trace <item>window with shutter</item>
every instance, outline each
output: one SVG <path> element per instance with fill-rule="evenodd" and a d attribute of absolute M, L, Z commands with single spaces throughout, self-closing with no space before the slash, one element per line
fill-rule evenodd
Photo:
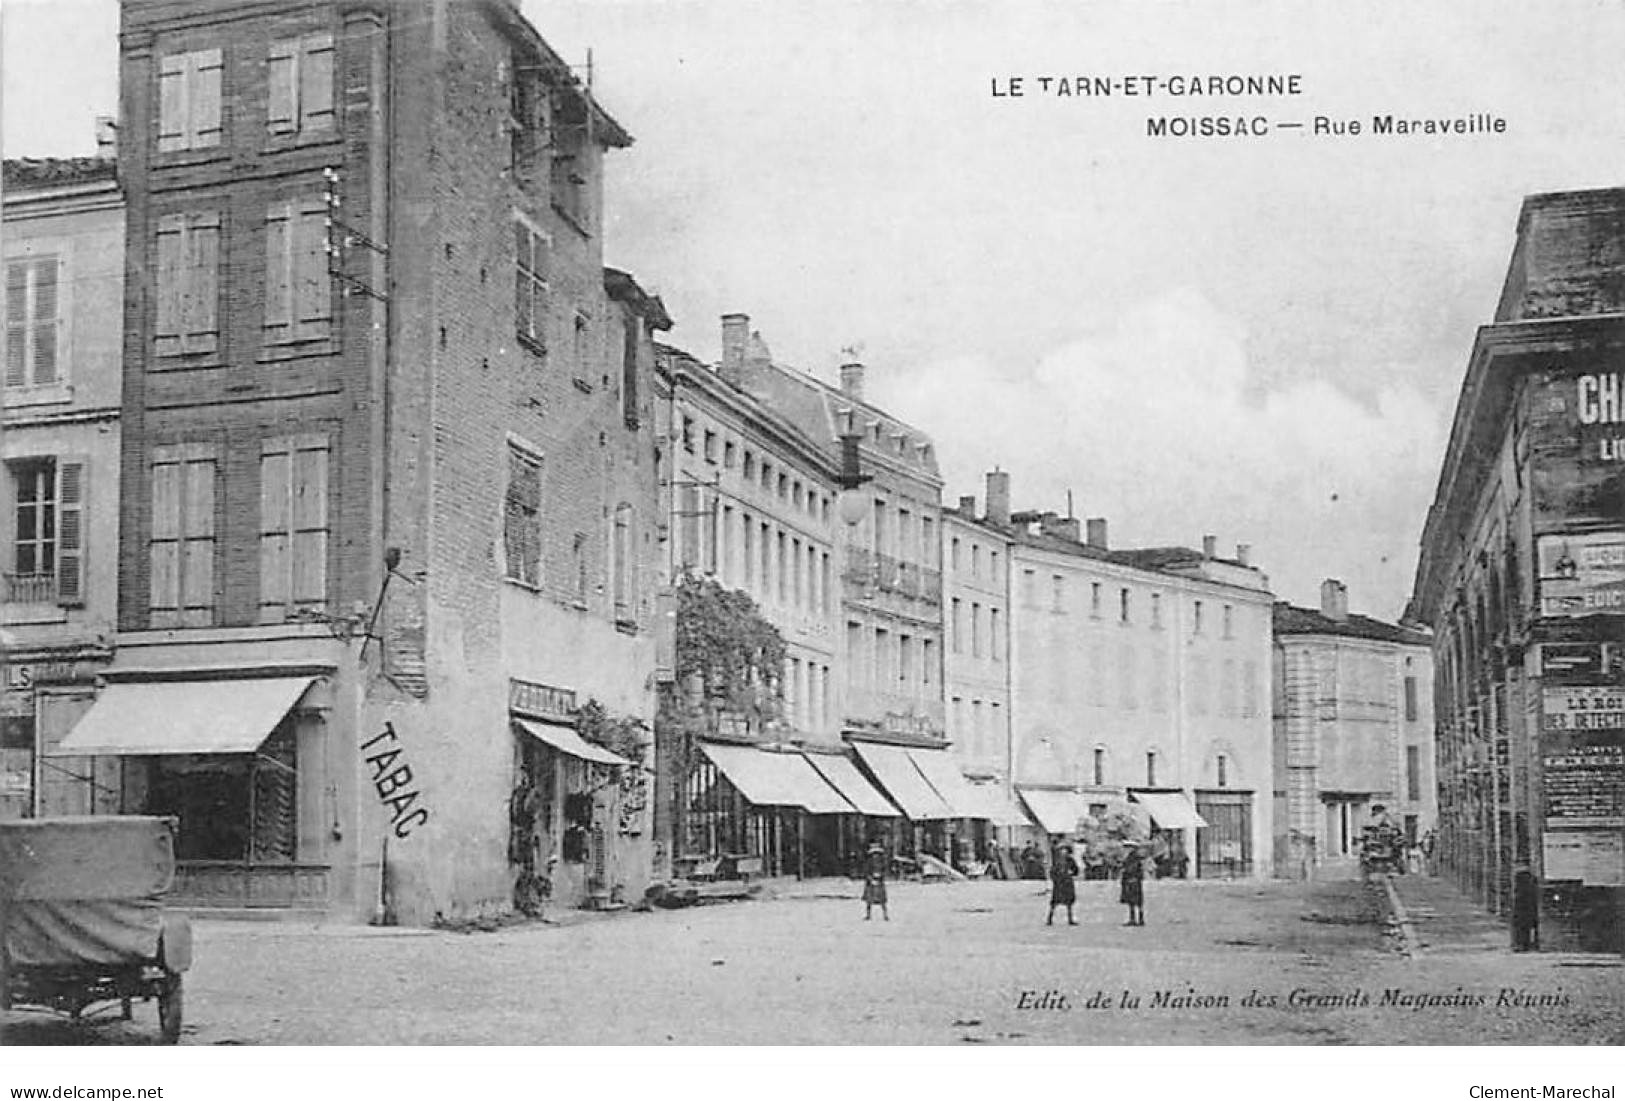
<path fill-rule="evenodd" d="M 323 434 L 265 440 L 262 445 L 260 480 L 261 519 L 260 622 L 282 622 L 298 609 L 321 609 L 327 605 L 327 555 L 329 536 L 328 478 L 329 442 Z"/>
<path fill-rule="evenodd" d="M 164 56 L 159 61 L 158 127 L 157 140 L 160 154 L 221 146 L 223 133 L 222 101 L 223 53 L 219 48 Z"/>
<path fill-rule="evenodd" d="M 156 238 L 157 268 L 156 309 L 154 322 L 155 354 L 160 357 L 213 353 L 218 351 L 218 314 L 221 218 L 217 212 L 166 215 L 159 219 Z"/>
<path fill-rule="evenodd" d="M 545 235 L 516 219 L 515 224 L 516 269 L 515 286 L 516 331 L 519 338 L 534 350 L 545 355 L 548 293 L 548 274 L 550 267 L 550 242 Z"/>
<path fill-rule="evenodd" d="M 55 601 L 59 544 L 60 501 L 56 462 L 49 458 L 20 460 L 7 464 L 11 485 L 12 506 L 11 521 L 11 566 L 5 577 L 5 601 L 9 603 L 44 604 Z"/>
<path fill-rule="evenodd" d="M 6 262 L 6 345 L 5 386 L 10 387 L 46 386 L 62 381 L 59 346 L 61 327 L 59 290 L 63 278 L 60 259 L 55 256 L 37 256 Z"/>
<path fill-rule="evenodd" d="M 531 586 L 540 586 L 541 543 L 540 526 L 541 458 L 510 444 L 509 453 L 509 478 L 505 501 L 504 536 L 506 578 Z"/>
<path fill-rule="evenodd" d="M 82 459 L 63 459 L 57 463 L 57 563 L 57 602 L 64 606 L 80 606 L 84 605 L 85 502 L 86 494 L 85 475 L 86 465 Z"/>
<path fill-rule="evenodd" d="M 298 202 L 276 202 L 268 208 L 265 226 L 265 342 L 270 345 L 330 338 L 333 309 L 332 281 L 326 249 L 326 211 L 317 199 Z"/>
<path fill-rule="evenodd" d="M 633 559 L 632 525 L 633 511 L 629 504 L 622 503 L 615 509 L 613 541 L 614 568 L 613 583 L 614 617 L 617 623 L 629 624 L 635 621 L 636 594 L 634 590 L 636 565 Z"/>
<path fill-rule="evenodd" d="M 149 540 L 149 610 L 151 627 L 211 626 L 215 617 L 215 541 L 216 455 L 213 446 L 205 444 L 187 444 L 154 449 L 151 468 L 152 505 Z"/>
<path fill-rule="evenodd" d="M 331 132 L 335 121 L 334 78 L 334 39 L 329 33 L 273 42 L 268 52 L 267 129 L 270 134 L 306 136 Z"/>

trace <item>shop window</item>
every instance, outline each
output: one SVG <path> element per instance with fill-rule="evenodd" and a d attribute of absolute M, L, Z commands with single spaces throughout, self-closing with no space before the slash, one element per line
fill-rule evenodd
<path fill-rule="evenodd" d="M 584 863 L 589 859 L 593 812 L 593 799 L 590 793 L 578 792 L 566 795 L 563 808 L 564 822 L 561 850 L 562 859 L 569 863 Z"/>
<path fill-rule="evenodd" d="M 292 721 L 285 721 L 255 754 L 170 755 L 128 759 L 146 762 L 144 813 L 179 817 L 180 826 L 176 841 L 176 856 L 183 861 L 227 861 L 253 863 L 285 863 L 297 860 L 297 769 L 296 742 Z"/>

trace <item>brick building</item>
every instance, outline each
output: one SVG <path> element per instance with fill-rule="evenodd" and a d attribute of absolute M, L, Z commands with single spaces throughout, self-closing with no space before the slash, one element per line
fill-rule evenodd
<path fill-rule="evenodd" d="M 1434 768 L 1431 641 L 1426 634 L 1349 612 L 1347 590 L 1338 580 L 1323 581 L 1320 608 L 1307 609 L 1280 602 L 1274 608 L 1273 692 L 1276 868 L 1281 875 L 1308 877 L 1316 866 L 1357 863 L 1361 833 L 1379 806 L 1413 845 L 1435 825 L 1437 807 Z"/>
<path fill-rule="evenodd" d="M 1625 344 L 1625 189 L 1534 195 L 1523 203 L 1507 276 L 1493 322 L 1479 329 L 1470 356 L 1434 501 L 1428 515 L 1408 618 L 1434 630 L 1440 860 L 1444 871 L 1509 921 L 1515 943 L 1557 949 L 1620 950 L 1625 886 L 1625 705 L 1625 416 L 1618 363 Z"/>
<path fill-rule="evenodd" d="M 601 267 L 603 154 L 631 141 L 511 3 L 435 0 L 375 4 L 126 0 L 122 6 L 120 172 L 128 194 L 118 652 L 103 697 L 70 736 L 77 747 L 123 758 L 123 808 L 181 814 L 181 895 L 198 904 L 290 907 L 414 923 L 508 908 L 518 880 L 554 861 L 553 896 L 567 904 L 637 895 L 652 865 L 644 757 L 653 710 L 652 562 L 656 539 L 651 332 L 670 323 L 630 276 Z M 575 727 L 588 702 L 621 751 L 583 741 Z"/>
<path fill-rule="evenodd" d="M 105 156 L 4 162 L 5 356 L 0 497 L 0 671 L 0 818 L 87 813 L 117 807 L 114 762 L 48 756 L 95 696 L 95 676 L 110 662 L 116 606 L 120 424 L 120 339 L 124 206 L 110 149 Z"/>

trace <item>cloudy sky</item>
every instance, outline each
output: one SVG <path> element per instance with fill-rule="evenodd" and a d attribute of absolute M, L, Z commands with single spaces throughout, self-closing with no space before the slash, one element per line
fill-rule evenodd
<path fill-rule="evenodd" d="M 1625 5 L 1611 0 L 1326 4 L 1264 2 L 746 3 L 711 0 L 526 1 L 527 13 L 563 56 L 593 65 L 597 94 L 638 141 L 611 161 L 607 258 L 661 292 L 678 324 L 670 339 L 705 359 L 717 355 L 719 314 L 746 311 L 780 360 L 832 379 L 841 348 L 856 344 L 870 367 L 870 395 L 937 438 L 951 502 L 996 465 L 1012 472 L 1017 506 L 1064 510 L 1070 488 L 1080 515 L 1109 517 L 1113 545 L 1248 541 L 1282 597 L 1312 604 L 1320 577 L 1345 578 L 1354 610 L 1397 618 L 1408 594 L 1420 532 L 1473 333 L 1495 308 L 1523 195 L 1625 183 L 1625 99 L 1618 74 L 1625 47 Z M 116 111 L 116 4 L 109 0 L 5 0 L 4 145 L 6 156 L 87 152 L 96 115 Z M 994 97 L 993 81 L 1044 76 L 1206 75 L 1300 73 L 1302 96 L 1268 99 Z M 1338 138 L 1279 130 L 1259 139 L 1148 138 L 1148 114 L 1360 119 L 1367 134 Z M 1372 137 L 1372 115 L 1501 117 L 1504 135 Z"/>

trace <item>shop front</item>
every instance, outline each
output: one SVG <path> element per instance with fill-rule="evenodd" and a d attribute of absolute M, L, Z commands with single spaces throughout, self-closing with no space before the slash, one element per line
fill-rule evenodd
<path fill-rule="evenodd" d="M 818 874 L 861 875 L 863 856 L 870 842 L 888 837 L 901 823 L 901 815 L 897 808 L 866 779 L 851 759 L 843 754 L 804 752 L 807 761 L 853 808 L 856 813 L 819 816 L 812 821 L 812 838 Z"/>
<path fill-rule="evenodd" d="M 179 818 L 177 879 L 171 898 L 176 904 L 201 907 L 324 910 L 330 901 L 329 845 L 343 835 L 335 788 L 322 782 L 330 695 L 326 676 L 308 675 L 110 683 L 67 734 L 45 752 L 44 764 L 93 781 L 95 812 L 164 815 Z"/>
<path fill-rule="evenodd" d="M 900 855 L 929 855 L 945 861 L 951 859 L 954 821 L 962 812 L 947 802 L 921 771 L 909 749 L 889 744 L 855 741 L 853 748 L 868 777 L 902 812 L 905 820 L 893 842 L 892 851 Z"/>
<path fill-rule="evenodd" d="M 584 740 L 571 725 L 512 716 L 516 755 L 516 780 L 510 810 L 510 869 L 515 875 L 515 907 L 533 913 L 547 900 L 571 908 L 601 908 L 626 902 L 620 855 L 613 844 L 621 832 L 623 777 L 638 767 L 631 761 Z"/>
<path fill-rule="evenodd" d="M 1184 792 L 1176 789 L 1154 790 L 1131 789 L 1132 802 L 1144 808 L 1150 818 L 1156 874 L 1162 877 L 1187 878 L 1191 871 L 1191 842 L 1194 836 L 1197 853 L 1196 872 L 1197 877 L 1244 874 L 1251 871 L 1251 833 L 1250 816 L 1245 816 L 1239 827 L 1243 849 L 1233 849 L 1229 843 L 1238 840 L 1232 831 L 1227 831 L 1221 841 L 1209 827 L 1210 822 Z M 1226 826 L 1235 825 L 1227 815 Z"/>
<path fill-rule="evenodd" d="M 682 871 L 698 875 L 825 875 L 827 857 L 819 851 L 819 838 L 829 833 L 820 820 L 860 813 L 801 752 L 729 743 L 702 742 L 699 746 L 701 758 L 689 772 L 685 793 L 685 833 L 679 865 Z"/>

